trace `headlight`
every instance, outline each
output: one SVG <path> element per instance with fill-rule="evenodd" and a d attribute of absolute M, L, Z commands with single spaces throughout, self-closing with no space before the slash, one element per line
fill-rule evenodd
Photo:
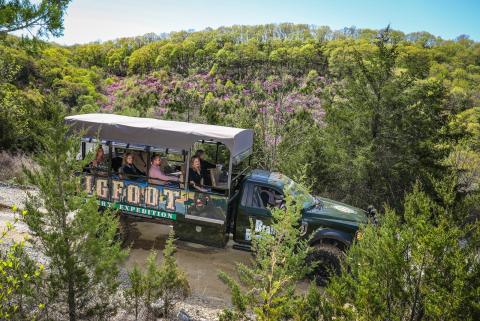
<path fill-rule="evenodd" d="M 357 232 L 355 234 L 355 239 L 358 240 L 362 240 L 363 238 L 363 233 L 361 231 L 357 230 Z"/>
<path fill-rule="evenodd" d="M 302 220 L 301 226 L 300 229 L 300 236 L 302 236 L 306 235 L 308 228 L 308 224 L 307 222 Z"/>

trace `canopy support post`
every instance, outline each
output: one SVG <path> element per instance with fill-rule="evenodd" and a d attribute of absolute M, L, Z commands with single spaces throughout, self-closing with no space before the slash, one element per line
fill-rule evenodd
<path fill-rule="evenodd" d="M 220 143 L 218 141 L 216 144 L 216 151 L 215 160 L 215 164 L 218 164 L 218 157 L 219 147 Z"/>
<path fill-rule="evenodd" d="M 232 153 L 230 152 L 229 164 L 228 175 L 228 196 L 230 199 L 231 193 L 232 169 L 233 166 L 232 161 Z"/>
<path fill-rule="evenodd" d="M 190 159 L 191 149 L 187 151 L 187 161 L 186 159 L 187 166 L 185 168 L 185 184 L 184 189 L 185 187 L 185 192 L 188 192 L 189 178 L 189 173 Z"/>
<path fill-rule="evenodd" d="M 109 192 L 108 195 L 108 199 L 110 202 L 112 195 L 112 153 L 113 155 L 112 141 L 108 141 L 107 143 L 108 149 L 108 188 Z"/>
<path fill-rule="evenodd" d="M 82 160 L 84 160 L 86 155 L 86 142 L 82 141 L 81 144 L 81 156 Z"/>
<path fill-rule="evenodd" d="M 149 174 L 151 163 L 151 147 L 149 146 L 148 145 L 146 149 L 147 153 L 147 160 L 146 173 L 147 181 L 148 183 L 150 176 L 149 178 Z"/>

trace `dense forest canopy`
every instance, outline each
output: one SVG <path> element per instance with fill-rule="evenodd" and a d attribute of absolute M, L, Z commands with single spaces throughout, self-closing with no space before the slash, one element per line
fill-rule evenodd
<path fill-rule="evenodd" d="M 328 27 L 285 23 L 253 26 L 239 26 L 127 38 L 75 46 L 61 46 L 54 43 L 26 41 L 12 36 L 3 36 L 0 41 L 0 150 L 35 152 L 44 124 L 51 117 L 52 104 L 60 102 L 68 114 L 104 112 L 251 128 L 255 130 L 254 166 L 281 171 L 290 176 L 304 175 L 314 191 L 364 207 L 371 203 L 380 207 L 385 203 L 398 208 L 415 181 L 420 181 L 427 189 L 431 181 L 453 169 L 463 173 L 462 189 L 478 187 L 480 135 L 480 44 L 463 35 L 454 40 L 445 40 L 425 32 L 405 34 L 401 31 L 348 28 L 334 32 Z"/>

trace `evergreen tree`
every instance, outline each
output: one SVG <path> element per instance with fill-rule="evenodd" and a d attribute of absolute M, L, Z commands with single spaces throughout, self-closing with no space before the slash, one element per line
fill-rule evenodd
<path fill-rule="evenodd" d="M 219 276 L 221 280 L 227 284 L 231 290 L 233 310 L 224 310 L 220 316 L 220 320 L 252 320 L 252 315 L 259 321 L 271 321 L 288 319 L 293 316 L 297 299 L 295 292 L 297 281 L 303 278 L 309 270 L 304 263 L 309 251 L 307 244 L 300 241 L 300 230 L 298 226 L 301 208 L 298 204 L 302 204 L 301 200 L 296 200 L 296 204 L 292 203 L 292 198 L 287 196 L 286 210 L 278 209 L 271 209 L 274 221 L 269 229 L 252 233 L 252 247 L 255 257 L 249 266 L 239 263 L 237 265 L 237 270 L 240 283 L 222 271 Z"/>
<path fill-rule="evenodd" d="M 325 301 L 323 297 L 323 293 L 317 285 L 313 281 L 309 287 L 306 293 L 299 297 L 297 302 L 296 307 L 293 312 L 293 321 L 312 321 L 327 320 L 331 320 L 332 314 L 332 310 L 330 305 Z"/>
<path fill-rule="evenodd" d="M 163 302 L 164 316 L 168 317 L 170 311 L 176 302 L 186 298 L 190 293 L 190 287 L 184 271 L 178 268 L 174 254 L 176 250 L 174 243 L 174 232 L 172 228 L 163 251 L 163 259 L 160 268 L 159 290 L 160 297 Z"/>
<path fill-rule="evenodd" d="M 124 295 L 127 302 L 127 306 L 133 308 L 135 315 L 135 320 L 137 321 L 141 306 L 142 299 L 144 294 L 144 290 L 143 275 L 136 264 L 133 269 L 128 273 L 130 283 L 130 287 L 125 290 Z"/>
<path fill-rule="evenodd" d="M 176 302 L 186 298 L 190 293 L 190 287 L 184 271 L 178 268 L 174 255 L 176 249 L 174 243 L 174 232 L 172 229 L 169 234 L 163 254 L 163 260 L 159 267 L 156 262 L 157 256 L 157 252 L 152 250 L 146 262 L 146 270 L 141 277 L 143 286 L 143 300 L 149 317 L 153 317 L 154 311 L 153 304 L 160 299 L 163 306 L 163 316 L 167 317 Z"/>
<path fill-rule="evenodd" d="M 480 226 L 477 222 L 458 225 L 455 217 L 464 216 L 470 212 L 463 202 L 452 202 L 455 198 L 442 187 L 443 191 L 439 195 L 447 196 L 436 202 L 432 201 L 417 185 L 411 194 L 406 197 L 403 220 L 393 210 L 388 210 L 381 220 L 379 227 L 367 226 L 362 232 L 362 239 L 353 245 L 348 252 L 344 274 L 334 278 L 326 289 L 327 299 L 336 317 L 345 320 L 475 320 L 480 319 L 480 263 L 478 256 L 480 245 Z"/>
<path fill-rule="evenodd" d="M 448 114 L 443 108 L 445 89 L 440 81 L 425 78 L 419 73 L 401 68 L 399 57 L 400 52 L 398 42 L 392 35 L 391 29 L 387 28 L 379 33 L 372 46 L 366 47 L 364 43 L 352 43 L 350 48 L 330 58 L 330 67 L 334 80 L 324 93 L 327 125 L 323 131 L 319 154 L 324 165 L 323 174 L 319 183 L 336 198 L 366 208 L 370 203 L 380 206 L 386 203 L 396 209 L 401 210 L 405 192 L 410 190 L 416 180 L 420 180 L 427 190 L 431 190 L 429 183 L 430 176 L 441 177 L 445 172 L 440 161 L 448 154 L 448 144 L 442 144 L 446 138 L 444 130 L 448 123 Z"/>
<path fill-rule="evenodd" d="M 146 270 L 142 277 L 143 297 L 144 305 L 146 309 L 147 315 L 147 319 L 154 319 L 153 305 L 160 297 L 159 283 L 160 277 L 160 271 L 158 266 L 156 262 L 157 256 L 157 252 L 152 249 L 147 259 L 146 264 Z"/>
<path fill-rule="evenodd" d="M 37 242 L 38 248 L 49 260 L 48 273 L 46 277 L 47 307 L 51 318 L 64 318 L 68 316 L 69 321 L 84 320 L 94 318 L 98 320 L 107 319 L 114 311 L 114 303 L 111 298 L 116 292 L 118 284 L 118 265 L 126 254 L 114 239 L 118 223 L 117 217 L 110 211 L 99 212 L 95 197 L 89 197 L 82 191 L 80 174 L 84 163 L 75 159 L 79 146 L 79 138 L 68 134 L 68 128 L 63 121 L 63 115 L 58 111 L 52 115 L 52 123 L 47 127 L 43 138 L 41 151 L 36 158 L 39 168 L 24 168 L 29 181 L 39 188 L 38 196 L 30 195 L 26 204 L 29 214 L 24 218 Z"/>

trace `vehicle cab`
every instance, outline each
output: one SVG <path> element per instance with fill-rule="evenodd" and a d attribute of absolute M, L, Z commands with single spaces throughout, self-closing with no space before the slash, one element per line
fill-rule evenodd
<path fill-rule="evenodd" d="M 238 201 L 234 231 L 234 240 L 239 243 L 250 243 L 252 231 L 249 220 L 253 220 L 255 231 L 269 231 L 272 219 L 271 208 L 282 208 L 285 204 L 285 194 L 287 190 L 294 198 L 303 200 L 301 221 L 303 236 L 311 238 L 310 243 L 328 242 L 344 249 L 352 242 L 361 224 L 366 224 L 368 220 L 365 211 L 345 204 L 324 198 L 312 196 L 300 185 L 281 173 L 262 170 L 254 170 L 243 178 L 241 186 L 241 196 Z"/>

